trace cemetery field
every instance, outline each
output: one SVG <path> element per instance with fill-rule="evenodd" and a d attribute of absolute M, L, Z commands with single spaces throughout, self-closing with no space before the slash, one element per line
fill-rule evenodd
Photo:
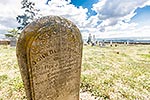
<path fill-rule="evenodd" d="M 110 47 L 109 45 L 105 47 L 100 47 L 96 46 L 94 47 L 88 46 L 84 46 L 83 51 L 82 63 L 81 84 L 81 90 L 85 92 L 89 92 L 93 95 L 94 95 L 101 100 L 150 100 L 150 45 L 119 45 L 116 47 L 114 46 Z M 0 46 L 0 100 L 26 100 L 25 98 L 25 94 L 23 85 L 20 74 L 16 56 L 16 50 L 14 47 L 4 46 Z"/>
<path fill-rule="evenodd" d="M 99 100 L 146 100 L 150 100 L 150 45 L 129 45 L 127 46 L 123 45 L 119 45 L 116 47 L 112 46 L 114 47 L 107 46 L 102 48 L 98 47 L 85 46 L 83 50 L 83 61 L 82 68 L 81 87 L 83 91 L 88 91 L 92 92 L 93 95 L 95 95 L 101 99 Z"/>

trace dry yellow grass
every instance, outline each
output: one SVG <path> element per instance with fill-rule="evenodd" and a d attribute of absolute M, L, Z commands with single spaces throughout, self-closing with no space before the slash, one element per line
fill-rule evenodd
<path fill-rule="evenodd" d="M 16 51 L 14 47 L 4 46 L 0 46 L 0 100 L 23 100 L 24 97 L 25 99 L 25 94 L 23 84 L 21 78 L 21 76 L 19 70 L 18 63 L 17 65 Z"/>
<path fill-rule="evenodd" d="M 120 45 L 117 47 L 113 47 L 107 46 L 103 48 L 97 47 L 85 46 L 83 52 L 83 58 L 81 84 L 81 88 L 85 91 L 89 91 L 94 95 L 98 96 L 100 99 L 113 100 L 150 100 L 150 45 L 130 45 L 128 46 L 124 45 Z"/>
<path fill-rule="evenodd" d="M 107 46 L 103 48 L 98 47 L 84 46 L 83 51 L 82 71 L 81 78 L 81 89 L 84 91 L 89 91 L 94 95 L 96 96 L 101 100 L 150 100 L 150 45 L 132 45 L 130 46 L 120 45 L 117 47 L 111 47 Z M 18 66 L 15 52 L 15 48 L 14 48 L 7 46 L 0 46 L 0 100 L 26 100 L 25 98 L 25 94 Z"/>

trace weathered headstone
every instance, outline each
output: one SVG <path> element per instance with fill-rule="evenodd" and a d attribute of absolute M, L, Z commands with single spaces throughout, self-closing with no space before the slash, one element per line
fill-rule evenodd
<path fill-rule="evenodd" d="M 10 45 L 11 47 L 15 47 L 16 45 L 16 37 L 15 39 L 14 37 L 10 39 Z"/>
<path fill-rule="evenodd" d="M 83 44 L 82 40 L 81 35 L 77 27 L 71 22 L 61 17 L 55 16 L 48 16 L 39 19 L 33 22 L 26 27 L 21 34 L 18 40 L 17 46 L 17 50 L 18 64 L 19 64 L 21 73 L 25 88 L 28 100 L 79 100 L 79 92 L 80 80 L 81 66 L 82 48 Z"/>

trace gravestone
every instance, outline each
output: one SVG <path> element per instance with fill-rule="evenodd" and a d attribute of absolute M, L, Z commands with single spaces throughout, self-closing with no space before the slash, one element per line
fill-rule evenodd
<path fill-rule="evenodd" d="M 29 100 L 79 100 L 80 77 L 81 69 L 82 54 L 82 50 L 83 44 L 80 32 L 76 26 L 71 22 L 64 18 L 56 16 L 48 16 L 39 19 L 33 22 L 26 27 L 21 34 L 18 40 L 17 47 L 17 54 L 18 62 L 20 69 L 26 92 L 27 98 Z"/>
<path fill-rule="evenodd" d="M 16 37 L 15 39 L 14 37 L 10 39 L 10 45 L 11 47 L 15 47 L 16 45 Z"/>

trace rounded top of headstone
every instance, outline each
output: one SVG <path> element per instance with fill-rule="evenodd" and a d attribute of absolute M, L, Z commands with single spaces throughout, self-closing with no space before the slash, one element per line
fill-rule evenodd
<path fill-rule="evenodd" d="M 34 29 L 35 30 L 39 30 L 40 31 L 39 27 L 40 28 L 43 28 L 41 29 L 46 28 L 50 26 L 62 25 L 61 26 L 71 29 L 76 28 L 78 27 L 74 24 L 74 23 L 67 19 L 59 16 L 44 16 L 46 17 L 42 17 L 33 21 L 33 22 L 28 25 L 27 24 L 27 28 L 26 26 L 25 29 L 23 31 L 30 29 L 30 30 Z"/>
<path fill-rule="evenodd" d="M 79 30 L 75 24 L 69 20 L 65 18 L 58 16 L 46 16 L 35 20 L 25 27 L 21 33 L 19 38 L 18 41 L 17 45 L 21 45 L 23 46 L 21 47 L 25 46 L 31 38 L 36 36 L 36 34 L 41 34 L 45 32 L 53 32 L 58 33 L 62 35 L 65 35 L 66 31 L 68 33 L 72 33 L 78 38 L 80 42 L 83 42 L 81 38 L 82 37 L 80 31 Z M 22 45 L 22 43 L 26 44 L 24 45 Z M 79 32 L 80 34 L 78 34 Z"/>

